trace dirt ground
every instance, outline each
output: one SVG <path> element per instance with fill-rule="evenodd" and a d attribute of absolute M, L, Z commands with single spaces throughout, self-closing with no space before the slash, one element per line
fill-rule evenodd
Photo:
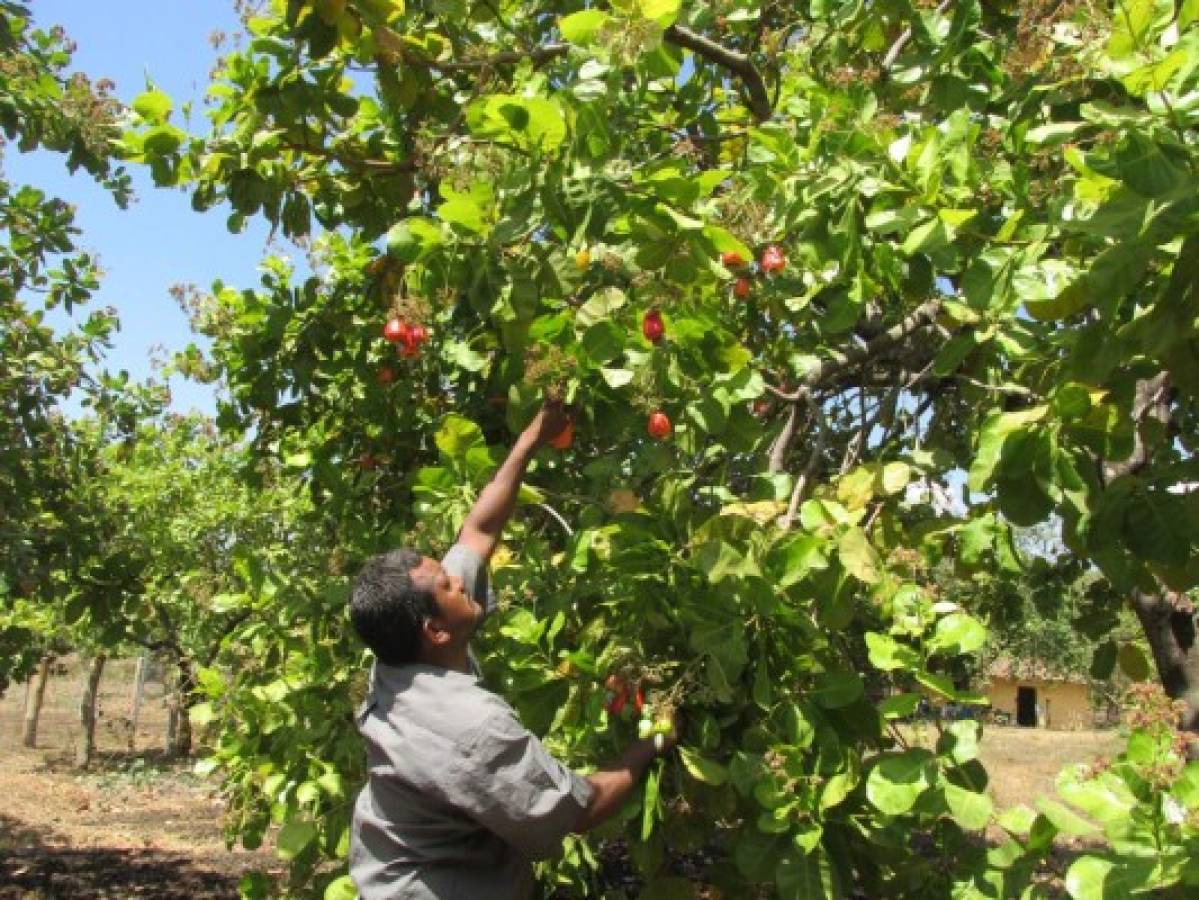
<path fill-rule="evenodd" d="M 285 869 L 267 848 L 256 852 L 226 849 L 221 831 L 222 803 L 214 783 L 193 775 L 191 763 L 173 764 L 162 755 L 167 719 L 162 684 L 153 679 L 147 685 L 133 751 L 128 748 L 128 719 L 135 661 L 122 660 L 109 663 L 101 683 L 97 733 L 98 759 L 89 772 L 76 772 L 71 762 L 78 733 L 76 706 L 81 678 L 78 666 L 70 660 L 51 678 L 39 727 L 37 748 L 29 751 L 20 745 L 25 689 L 17 684 L 0 701 L 0 899 L 47 900 L 54 898 L 160 898 L 164 900 L 235 898 L 241 875 L 256 869 L 279 875 Z M 1053 792 L 1054 777 L 1064 765 L 1116 754 L 1121 742 L 1115 731 L 1059 732 L 988 726 L 980 751 L 991 777 L 990 788 L 999 810 Z M 912 730 L 908 738 L 920 743 L 935 743 L 935 733 L 925 725 Z"/>
<path fill-rule="evenodd" d="M 97 736 L 98 758 L 87 773 L 76 772 L 71 761 L 78 731 L 75 721 L 80 673 L 71 661 L 49 680 L 35 750 L 20 746 L 25 693 L 23 685 L 14 686 L 0 702 L 0 898 L 28 900 L 67 898 L 236 898 L 240 876 L 255 869 L 279 872 L 283 868 L 270 852 L 227 851 L 221 831 L 222 802 L 214 784 L 191 774 L 192 763 L 174 764 L 163 755 L 167 719 L 161 683 L 147 684 L 133 752 L 128 751 L 128 720 L 134 661 L 111 662 L 101 683 Z"/>

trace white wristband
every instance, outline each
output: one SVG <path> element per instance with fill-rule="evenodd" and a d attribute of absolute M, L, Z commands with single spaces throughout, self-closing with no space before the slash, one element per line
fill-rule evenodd
<path fill-rule="evenodd" d="M 653 735 L 653 745 L 656 751 L 660 753 L 664 749 L 665 741 L 663 733 L 657 733 Z"/>

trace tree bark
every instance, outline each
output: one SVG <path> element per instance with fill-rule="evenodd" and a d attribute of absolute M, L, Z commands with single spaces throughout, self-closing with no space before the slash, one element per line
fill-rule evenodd
<path fill-rule="evenodd" d="M 1196 646 L 1195 614 L 1189 599 L 1166 591 L 1147 593 L 1137 590 L 1133 593 L 1133 605 L 1149 643 L 1162 685 L 1168 696 L 1185 704 L 1185 710 L 1181 726 L 1184 730 L 1199 733 L 1199 650 Z"/>
<path fill-rule="evenodd" d="M 99 683 L 106 660 L 105 653 L 98 653 L 91 661 L 87 669 L 79 706 L 80 735 L 76 747 L 75 762 L 78 768 L 87 768 L 91 761 L 95 746 L 96 709 Z"/>
<path fill-rule="evenodd" d="M 52 658 L 47 656 L 42 658 L 32 685 L 32 690 L 27 695 L 27 700 L 24 714 L 22 743 L 25 748 L 35 748 L 37 729 Z"/>
<path fill-rule="evenodd" d="M 189 714 L 190 707 L 194 702 L 196 683 L 190 660 L 184 658 L 176 659 L 177 679 L 170 701 L 169 712 L 170 717 L 166 750 L 172 757 L 185 757 L 191 754 L 193 737 Z"/>

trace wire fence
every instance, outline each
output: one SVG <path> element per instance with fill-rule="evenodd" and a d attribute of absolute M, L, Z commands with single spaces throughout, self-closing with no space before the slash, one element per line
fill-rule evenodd
<path fill-rule="evenodd" d="M 136 730 L 131 747 L 130 740 L 138 658 L 108 659 L 103 671 L 98 691 L 95 739 L 97 752 L 103 754 L 162 750 L 165 746 L 168 726 L 167 687 L 164 681 L 164 667 L 152 660 L 147 661 Z M 80 738 L 79 704 L 86 672 L 85 661 L 73 655 L 54 660 L 51 666 L 38 722 L 36 748 L 72 754 Z M 27 703 L 32 703 L 36 673 L 29 683 L 12 684 L 0 700 L 0 752 L 21 749 Z"/>

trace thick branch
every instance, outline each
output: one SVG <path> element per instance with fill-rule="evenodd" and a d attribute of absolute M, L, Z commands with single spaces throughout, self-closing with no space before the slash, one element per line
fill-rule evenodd
<path fill-rule="evenodd" d="M 1165 423 L 1169 418 L 1169 403 L 1170 381 L 1168 372 L 1160 372 L 1152 378 L 1137 380 L 1132 411 L 1134 444 L 1133 451 L 1127 459 L 1119 461 L 1103 461 L 1102 472 L 1105 484 L 1127 475 L 1133 474 L 1149 463 L 1151 451 L 1142 432 L 1142 425 L 1147 418 Z"/>
<path fill-rule="evenodd" d="M 804 392 L 828 381 L 848 370 L 878 357 L 904 340 L 914 332 L 934 320 L 941 308 L 941 299 L 933 299 L 921 305 L 906 318 L 862 345 L 845 351 L 836 351 L 804 374 L 800 387 L 790 395 L 772 388 L 773 393 L 782 399 L 794 402 L 802 398 Z"/>
<path fill-rule="evenodd" d="M 758 121 L 765 121 L 772 116 L 773 110 L 763 78 L 748 56 L 730 49 L 685 27 L 675 24 L 666 29 L 664 36 L 666 41 L 688 50 L 701 57 L 726 69 L 741 79 L 746 90 L 749 109 Z"/>
<path fill-rule="evenodd" d="M 773 474 L 783 470 L 788 452 L 798 430 L 799 406 L 799 400 L 792 402 L 786 423 L 772 446 L 769 462 L 768 471 Z"/>

